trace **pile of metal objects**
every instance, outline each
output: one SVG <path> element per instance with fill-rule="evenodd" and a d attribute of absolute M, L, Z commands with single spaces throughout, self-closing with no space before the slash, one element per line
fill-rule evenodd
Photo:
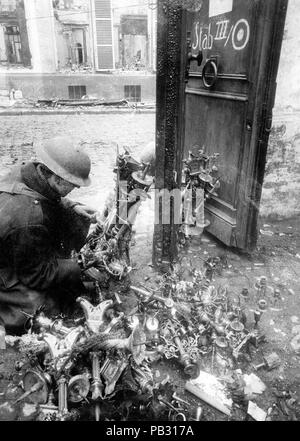
<path fill-rule="evenodd" d="M 48 318 L 41 310 L 31 319 L 31 334 L 35 344 L 25 350 L 28 363 L 22 381 L 24 393 L 17 401 L 26 400 L 39 406 L 39 419 L 46 420 L 119 420 L 152 419 L 192 420 L 190 404 L 177 395 L 174 383 L 166 382 L 154 383 L 153 366 L 159 360 L 174 360 L 184 378 L 196 378 L 206 357 L 214 358 L 218 352 L 221 357 L 234 361 L 247 352 L 249 344 L 258 345 L 260 337 L 257 329 L 247 330 L 245 316 L 240 305 L 230 301 L 227 290 L 212 286 L 212 276 L 219 262 L 218 258 L 209 258 L 205 263 L 203 272 L 192 270 L 192 281 L 182 281 L 179 268 L 170 274 L 162 276 L 160 284 L 155 291 L 131 285 L 131 293 L 136 293 L 136 304 L 129 311 L 116 295 L 114 300 L 102 298 L 96 305 L 86 298 L 78 297 L 77 301 L 83 312 L 77 319 Z"/>
<path fill-rule="evenodd" d="M 184 160 L 182 187 L 183 209 L 183 213 L 182 226 L 179 231 L 178 237 L 179 241 L 179 245 L 185 244 L 187 239 L 192 235 L 201 235 L 204 228 L 208 226 L 210 222 L 205 218 L 204 207 L 204 203 L 213 196 L 217 196 L 216 191 L 220 186 L 220 177 L 217 176 L 218 170 L 217 162 L 219 157 L 218 153 L 209 154 L 205 153 L 205 146 L 197 152 L 199 154 L 193 154 L 190 150 L 188 158 Z"/>
<path fill-rule="evenodd" d="M 25 366 L 22 384 L 25 393 L 16 401 L 27 401 L 38 406 L 39 412 L 38 419 L 45 420 L 155 420 L 173 420 L 180 421 L 200 418 L 199 408 L 193 417 L 190 404 L 177 395 L 175 384 L 165 380 L 156 383 L 153 373 L 154 365 L 160 360 L 175 362 L 183 378 L 190 379 L 197 378 L 201 369 L 210 358 L 212 371 L 216 359 L 222 359 L 232 367 L 237 360 L 246 356 L 252 343 L 256 347 L 263 337 L 259 335 L 258 322 L 264 307 L 261 296 L 260 310 L 254 312 L 255 324 L 248 330 L 246 315 L 241 304 L 241 297 L 247 297 L 247 291 L 236 301 L 231 299 L 227 288 L 213 286 L 213 275 L 221 263 L 219 257 L 207 258 L 202 269 L 189 267 L 189 277 L 184 277 L 180 263 L 175 265 L 172 271 L 161 276 L 155 289 L 143 286 L 129 286 L 126 295 L 136 298 L 133 307 L 122 301 L 117 292 L 104 294 L 100 288 L 105 277 L 123 281 L 130 271 L 129 249 L 133 225 L 140 205 L 147 196 L 153 180 L 146 175 L 150 164 L 142 164 L 134 160 L 129 152 L 117 155 L 116 172 L 116 187 L 95 229 L 89 236 L 80 254 L 84 273 L 87 280 L 93 280 L 96 294 L 91 297 L 77 297 L 80 314 L 72 319 L 47 317 L 41 309 L 30 320 L 31 343 L 25 350 L 28 362 Z M 210 158 L 200 151 L 199 157 L 191 157 L 186 164 L 186 187 L 195 189 L 199 186 L 203 189 L 205 199 L 214 192 L 219 180 L 210 176 L 217 168 L 207 165 L 217 157 Z M 265 280 L 260 280 L 258 289 L 261 294 L 264 290 Z M 199 209 L 194 218 L 199 220 Z"/>
<path fill-rule="evenodd" d="M 115 411 L 109 412 L 105 411 L 105 403 L 117 394 L 126 390 L 142 395 L 151 395 L 153 387 L 152 373 L 145 361 L 142 352 L 144 336 L 142 330 L 138 327 L 132 328 L 128 320 L 123 313 L 116 314 L 112 300 L 105 300 L 94 306 L 86 299 L 80 297 L 76 299 L 84 311 L 84 316 L 73 321 L 73 326 L 67 325 L 60 318 L 52 320 L 45 316 L 43 311 L 39 311 L 31 320 L 31 329 L 32 335 L 37 337 L 34 346 L 28 347 L 26 353 L 30 367 L 26 371 L 23 377 L 23 387 L 25 392 L 17 401 L 26 400 L 39 406 L 41 420 L 61 420 L 85 418 L 88 412 L 91 420 L 91 406 L 94 419 L 99 420 L 103 411 L 106 417 L 117 418 L 118 409 L 115 410 L 116 415 L 109 415 Z M 122 374 L 122 384 L 118 383 Z"/>
<path fill-rule="evenodd" d="M 138 209 L 145 198 L 149 197 L 147 194 L 154 180 L 147 174 L 150 164 L 138 163 L 126 149 L 123 154 L 117 154 L 116 166 L 114 170 L 116 174 L 116 183 L 114 192 L 111 194 L 101 217 L 98 222 L 96 227 L 87 239 L 86 244 L 81 251 L 80 256 L 81 261 L 87 276 L 97 281 L 102 282 L 105 276 L 120 279 L 128 274 L 131 269 L 130 264 L 129 249 L 132 232 L 132 226 L 135 221 Z"/>
<path fill-rule="evenodd" d="M 175 386 L 166 380 L 155 383 L 151 366 L 154 353 L 162 356 L 162 348 L 158 344 L 160 339 L 158 335 L 154 318 L 146 311 L 152 300 L 141 301 L 128 315 L 118 311 L 118 303 L 111 299 L 102 301 L 95 306 L 86 298 L 78 297 L 77 301 L 83 310 L 83 316 L 72 320 L 50 319 L 40 310 L 30 321 L 30 329 L 32 340 L 24 349 L 28 362 L 23 366 L 24 373 L 22 381 L 24 392 L 17 400 L 32 403 L 38 406 L 38 419 L 51 421 L 58 420 L 133 420 L 138 419 L 187 420 L 190 405 L 175 394 Z M 182 350 L 182 361 L 186 371 L 190 373 L 191 366 Z M 154 302 L 160 302 L 165 300 L 155 297 Z M 180 347 L 180 340 L 174 335 L 175 340 Z M 167 314 L 170 305 L 166 298 Z M 139 309 L 144 307 L 144 313 Z"/>
<path fill-rule="evenodd" d="M 159 294 L 132 287 L 142 298 L 143 307 L 147 306 L 148 319 L 145 326 L 156 331 L 153 349 L 160 350 L 164 357 L 177 359 L 184 367 L 184 372 L 192 376 L 196 375 L 198 366 L 203 357 L 211 353 L 213 358 L 216 352 L 227 359 L 231 359 L 233 363 L 240 358 L 248 358 L 249 345 L 253 344 L 255 348 L 265 337 L 259 333 L 258 323 L 263 310 L 254 311 L 254 323 L 250 324 L 251 330 L 247 329 L 247 318 L 241 300 L 242 295 L 237 299 L 231 299 L 227 288 L 222 286 L 217 288 L 212 284 L 212 276 L 215 270 L 220 263 L 220 259 L 216 257 L 206 259 L 203 271 L 191 269 L 191 281 L 182 280 L 179 270 L 174 270 L 171 275 L 165 275 L 158 290 Z"/>

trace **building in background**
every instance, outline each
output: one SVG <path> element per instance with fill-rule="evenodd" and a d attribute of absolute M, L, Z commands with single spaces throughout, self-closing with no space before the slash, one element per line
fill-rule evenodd
<path fill-rule="evenodd" d="M 156 48 L 157 4 L 155 0 L 92 0 L 91 10 L 93 18 L 96 52 L 95 56 L 96 60 L 96 70 L 146 71 L 154 72 L 156 66 Z"/>
<path fill-rule="evenodd" d="M 94 60 L 93 29 L 91 21 L 91 9 L 89 0 L 54 0 L 53 2 L 55 29 L 54 28 L 57 51 L 57 70 L 68 69 L 74 70 L 79 69 L 92 71 L 94 67 Z"/>
<path fill-rule="evenodd" d="M 64 98 L 80 98 L 85 95 L 106 99 L 126 99 L 134 101 L 155 101 L 156 29 L 156 0 L 0 0 L 0 90 L 21 89 L 25 98 L 33 99 Z"/>
<path fill-rule="evenodd" d="M 64 69 L 75 70 L 79 68 L 93 69 L 93 38 L 91 22 L 90 0 L 0 0 L 0 58 L 1 68 L 11 71 L 30 68 L 33 73 L 53 73 Z"/>
<path fill-rule="evenodd" d="M 151 1 L 139 0 L 135 1 L 131 0 L 112 0 L 114 43 L 115 63 L 115 67 L 124 70 L 138 70 L 154 71 L 156 68 L 156 30 L 157 24 L 156 3 Z"/>
<path fill-rule="evenodd" d="M 65 71 L 117 71 L 144 71 L 151 72 L 155 71 L 156 59 L 156 1 L 148 0 L 0 0 L 0 59 L 1 69 L 9 70 L 30 68 L 32 72 L 50 73 Z"/>
<path fill-rule="evenodd" d="M 0 62 L 2 66 L 8 66 L 12 65 L 17 66 L 31 67 L 31 53 L 29 48 L 28 35 L 26 23 L 24 4 L 23 1 L 11 0 L 0 0 Z"/>

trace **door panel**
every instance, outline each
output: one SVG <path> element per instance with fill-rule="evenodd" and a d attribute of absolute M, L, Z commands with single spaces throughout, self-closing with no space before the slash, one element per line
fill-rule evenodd
<path fill-rule="evenodd" d="M 220 153 L 219 172 L 221 183 L 218 195 L 211 198 L 205 207 L 205 215 L 211 221 L 207 230 L 226 244 L 244 250 L 250 250 L 255 247 L 257 236 L 257 219 L 261 194 L 276 85 L 276 79 L 288 0 L 203 0 L 198 3 L 202 5 L 196 12 L 188 12 L 179 5 L 185 2 L 173 2 L 169 0 L 158 0 L 157 44 L 156 141 L 156 190 L 181 188 L 183 161 L 188 156 L 188 152 L 206 147 L 207 153 Z M 159 209 L 155 217 L 160 220 L 155 224 L 153 244 L 153 263 L 159 265 L 174 261 L 178 253 L 178 233 L 180 226 L 172 219 L 168 225 L 161 221 Z M 200 67 L 189 55 L 197 56 L 200 49 L 204 55 Z M 209 73 L 216 64 L 217 68 L 216 78 Z M 212 87 L 206 87 L 211 80 L 216 80 Z"/>
<path fill-rule="evenodd" d="M 287 4 L 287 0 L 264 1 L 260 0 L 203 0 L 202 6 L 198 12 L 187 12 L 184 18 L 184 26 L 190 41 L 189 50 L 195 55 L 202 50 L 203 60 L 199 68 L 196 62 L 191 62 L 187 84 L 185 90 L 185 107 L 183 145 L 182 146 L 183 158 L 187 157 L 189 151 L 195 152 L 204 147 L 207 154 L 220 153 L 219 165 L 220 187 L 217 192 L 219 196 L 213 196 L 205 206 L 206 217 L 211 223 L 206 229 L 227 245 L 250 251 L 256 245 L 257 231 L 256 227 L 266 154 L 275 90 L 275 84 Z M 213 79 L 213 65 L 217 68 L 216 83 L 209 87 Z"/>
<path fill-rule="evenodd" d="M 218 192 L 223 201 L 229 204 L 233 205 L 235 200 L 235 186 L 238 175 L 240 151 L 243 146 L 243 123 L 245 112 L 245 102 L 235 100 L 229 97 L 223 98 L 217 98 L 213 95 L 207 96 L 200 95 L 195 91 L 188 90 L 186 113 L 193 116 L 186 121 L 186 145 L 190 151 L 196 152 L 203 147 L 211 146 L 210 151 L 222 152 L 219 164 L 219 176 L 221 176 L 221 188 Z M 195 113 L 194 109 L 201 105 L 201 111 Z M 219 130 L 225 126 L 227 130 Z M 226 162 L 222 159 L 226 157 Z"/>
<path fill-rule="evenodd" d="M 255 0 L 239 0 L 223 1 L 228 3 L 227 13 L 212 15 L 219 11 L 211 6 L 220 2 L 215 0 L 208 1 L 204 0 L 198 14 L 189 14 L 188 18 L 189 22 L 188 28 L 192 29 L 192 50 L 195 51 L 200 49 L 207 54 L 211 52 L 215 55 L 222 57 L 222 63 L 220 67 L 220 74 L 225 74 L 232 73 L 244 75 L 248 74 L 249 59 L 253 37 L 253 25 L 252 27 L 253 10 L 255 7 Z M 209 13 L 211 8 L 211 16 Z"/>

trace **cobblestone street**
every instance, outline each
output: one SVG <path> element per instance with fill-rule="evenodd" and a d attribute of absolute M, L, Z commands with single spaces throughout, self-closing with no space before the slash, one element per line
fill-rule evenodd
<path fill-rule="evenodd" d="M 154 140 L 155 122 L 155 113 L 137 114 L 133 111 L 132 113 L 121 114 L 85 115 L 87 114 L 56 115 L 0 116 L 0 147 L 1 169 L 14 163 L 31 158 L 34 152 L 32 144 L 42 139 L 47 139 L 55 135 L 71 135 L 78 139 L 85 147 L 92 160 L 92 172 L 93 184 L 88 188 L 72 192 L 72 197 L 101 209 L 105 199 L 113 184 L 113 175 L 112 171 L 116 157 L 116 144 L 117 142 L 122 153 L 122 146 L 128 146 L 136 158 L 147 143 Z"/>

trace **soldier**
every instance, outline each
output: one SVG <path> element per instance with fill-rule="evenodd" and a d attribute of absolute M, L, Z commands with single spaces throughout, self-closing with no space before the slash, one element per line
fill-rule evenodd
<path fill-rule="evenodd" d="M 37 149 L 37 161 L 31 161 L 21 166 L 15 166 L 0 182 L 0 326 L 5 327 L 6 332 L 17 334 L 24 332 L 24 325 L 29 315 L 33 315 L 42 304 L 51 309 L 54 305 L 60 309 L 72 302 L 84 289 L 81 279 L 81 269 L 76 259 L 70 258 L 72 250 L 79 251 L 84 244 L 91 223 L 96 221 L 96 211 L 89 207 L 69 200 L 66 196 L 75 188 L 90 185 L 90 175 L 91 161 L 87 154 L 67 137 L 57 137 L 40 144 Z"/>

